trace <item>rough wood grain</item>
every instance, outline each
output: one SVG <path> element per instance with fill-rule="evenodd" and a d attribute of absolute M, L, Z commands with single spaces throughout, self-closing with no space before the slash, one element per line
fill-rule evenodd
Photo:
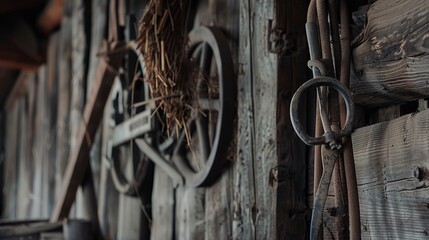
<path fill-rule="evenodd" d="M 209 209 L 212 207 L 205 204 L 206 202 L 205 195 L 206 189 L 202 188 L 191 188 L 183 186 L 176 189 L 176 207 L 175 232 L 177 239 L 181 240 L 192 239 L 197 240 L 202 239 L 200 240 L 206 239 L 205 236 L 206 230 L 205 209 Z"/>
<path fill-rule="evenodd" d="M 255 227 L 256 213 L 255 200 L 256 202 L 254 171 L 254 151 L 253 146 L 255 139 L 255 127 L 253 121 L 254 118 L 252 92 L 253 92 L 252 79 L 252 63 L 251 56 L 252 49 L 251 24 L 251 20 L 253 16 L 251 9 L 250 1 L 246 0 L 240 0 L 239 38 L 238 67 L 238 76 L 237 81 L 238 97 L 237 101 L 238 117 L 237 144 L 236 161 L 233 168 L 233 235 L 233 239 L 242 240 L 255 239 Z"/>
<path fill-rule="evenodd" d="M 272 239 L 276 238 L 277 231 L 277 223 L 276 219 L 277 215 L 277 190 L 269 187 L 269 175 L 272 169 L 277 166 L 276 126 L 276 117 L 277 111 L 276 107 L 277 95 L 278 58 L 276 54 L 271 53 L 269 47 L 270 19 L 275 19 L 275 9 L 276 5 L 270 1 L 252 1 L 250 9 L 253 17 L 249 22 L 252 26 L 250 32 L 250 37 L 252 45 L 250 59 L 251 63 L 252 85 L 251 91 L 253 104 L 253 110 L 254 118 L 251 126 L 254 128 L 253 159 L 255 198 L 255 202 L 252 208 L 252 220 L 255 225 L 255 239 Z"/>
<path fill-rule="evenodd" d="M 368 106 L 384 105 L 419 99 L 429 96 L 429 71 L 427 67 L 429 63 L 429 16 L 429 2 L 424 0 L 380 0 L 372 4 L 368 12 L 368 24 L 357 43 L 353 53 L 355 72 L 352 76 L 351 87 L 354 98 L 357 103 Z"/>
<path fill-rule="evenodd" d="M 154 173 L 154 181 L 152 197 L 152 227 L 151 240 L 166 239 L 174 239 L 174 216 L 175 198 L 174 193 L 173 184 L 171 180 L 162 170 L 155 166 Z"/>
<path fill-rule="evenodd" d="M 218 182 L 205 191 L 205 232 L 202 234 L 205 235 L 205 240 L 230 239 L 232 238 L 232 207 L 230 203 L 232 191 L 229 186 L 231 178 L 230 174 L 226 174 L 228 173 L 222 175 Z"/>
<path fill-rule="evenodd" d="M 429 165 L 427 160 L 429 155 L 429 110 L 414 114 L 410 114 L 388 122 L 383 122 L 356 130 L 352 137 L 354 146 L 361 212 L 362 239 L 416 239 L 427 238 L 429 223 L 427 197 L 429 193 L 428 186 L 429 181 L 428 174 Z"/>

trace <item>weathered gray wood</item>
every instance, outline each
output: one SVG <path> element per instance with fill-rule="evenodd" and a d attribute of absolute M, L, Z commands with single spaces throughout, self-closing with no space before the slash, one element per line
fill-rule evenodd
<path fill-rule="evenodd" d="M 175 224 L 176 230 L 176 235 L 178 240 L 193 239 L 197 240 L 200 239 L 208 239 L 204 237 L 206 232 L 205 227 L 205 205 L 209 208 L 212 207 L 205 204 L 205 195 L 206 189 L 202 188 L 191 188 L 183 186 L 176 190 L 176 220 Z"/>
<path fill-rule="evenodd" d="M 17 121 L 16 126 L 19 130 L 18 139 L 19 139 L 17 148 L 18 156 L 16 160 L 18 165 L 17 180 L 18 189 L 16 198 L 20 200 L 16 202 L 17 208 L 17 219 L 25 219 L 28 215 L 29 211 L 31 208 L 32 199 L 31 192 L 31 184 L 33 179 L 31 179 L 31 170 L 32 168 L 30 163 L 27 149 L 29 143 L 27 134 L 28 130 L 28 125 L 27 123 L 29 120 L 26 110 L 26 100 L 23 98 L 21 98 L 16 106 L 19 112 L 18 123 Z"/>
<path fill-rule="evenodd" d="M 174 208 L 175 202 L 173 184 L 169 176 L 165 174 L 162 170 L 155 166 L 154 173 L 154 179 L 152 197 L 152 223 L 151 240 L 172 239 L 175 233 L 174 230 Z"/>
<path fill-rule="evenodd" d="M 252 208 L 252 221 L 255 226 L 255 239 L 272 239 L 276 238 L 276 222 L 277 190 L 269 187 L 269 176 L 271 169 L 277 166 L 277 162 L 276 126 L 276 104 L 274 104 L 277 100 L 277 69 L 278 61 L 277 54 L 270 53 L 269 47 L 269 19 L 275 19 L 275 9 L 276 5 L 271 1 L 251 1 L 250 12 L 253 16 L 250 20 L 251 27 L 250 38 L 252 46 L 250 58 L 251 62 L 250 68 L 252 79 L 252 85 L 251 90 L 253 105 L 253 124 L 250 126 L 254 128 L 253 158 L 255 198 L 255 202 Z"/>
<path fill-rule="evenodd" d="M 70 107 L 71 85 L 72 71 L 71 67 L 72 53 L 71 42 L 72 38 L 71 27 L 71 19 L 69 15 L 65 15 L 62 22 L 62 26 L 59 33 L 58 60 L 58 98 L 57 107 L 58 105 L 56 124 L 56 141 L 57 143 L 55 160 L 55 199 L 59 198 L 62 186 L 63 178 L 66 165 L 70 150 L 70 129 L 69 125 Z"/>
<path fill-rule="evenodd" d="M 72 1 L 71 34 L 72 34 L 71 47 L 72 49 L 71 54 L 72 60 L 71 64 L 72 76 L 71 83 L 70 116 L 69 120 L 70 134 L 70 149 L 75 149 L 78 144 L 78 140 L 83 121 L 83 113 L 85 102 L 85 90 L 86 80 L 85 66 L 86 40 L 85 25 L 84 15 L 85 7 L 84 0 Z M 76 217 L 85 217 L 82 192 L 78 190 L 75 203 L 75 213 Z"/>
<path fill-rule="evenodd" d="M 233 208 L 233 239 L 255 239 L 255 223 L 257 212 L 255 204 L 256 198 L 254 172 L 254 151 L 253 146 L 255 139 L 255 127 L 253 122 L 254 116 L 254 110 L 252 95 L 253 91 L 252 86 L 252 62 L 251 58 L 252 54 L 251 19 L 253 19 L 253 13 L 249 1 L 245 0 L 240 0 L 239 40 L 238 69 L 237 87 L 238 91 L 237 96 L 238 122 L 236 162 L 233 167 L 233 200 L 232 204 Z"/>
<path fill-rule="evenodd" d="M 429 45 L 427 40 L 429 29 L 429 2 L 424 0 L 400 0 L 396 1 L 384 0 L 379 0 L 369 7 L 368 16 L 368 23 L 353 52 L 356 76 L 352 74 L 351 88 L 356 102 L 360 104 L 370 106 L 383 105 L 419 99 L 429 96 L 429 71 L 427 67 L 429 63 Z"/>
<path fill-rule="evenodd" d="M 120 193 L 118 204 L 118 223 L 116 239 L 138 239 L 142 238 L 140 228 L 141 230 L 141 206 L 140 199 L 135 197 L 128 196 Z M 134 174 L 132 156 L 132 151 L 130 147 L 126 147 L 124 146 L 121 150 L 120 158 L 121 157 L 122 166 L 125 166 L 124 175 L 129 179 L 133 179 Z"/>
<path fill-rule="evenodd" d="M 33 141 L 31 148 L 32 148 L 33 162 L 33 174 L 32 184 L 33 204 L 31 216 L 36 217 L 41 216 L 48 217 L 47 201 L 45 201 L 46 194 L 44 185 L 47 183 L 44 179 L 47 177 L 45 171 L 45 160 L 47 157 L 46 152 L 46 148 L 50 142 L 46 142 L 47 134 L 50 134 L 46 130 L 46 120 L 47 121 L 46 117 L 49 113 L 46 107 L 46 102 L 48 93 L 47 88 L 47 81 L 45 75 L 45 66 L 40 68 L 35 77 L 37 80 L 35 102 L 35 118 L 34 123 L 35 127 Z"/>
<path fill-rule="evenodd" d="M 15 124 L 18 122 L 19 108 L 15 106 L 11 110 L 7 112 L 5 124 L 10 127 L 6 127 L 6 132 L 5 136 L 7 140 L 7 144 L 5 146 L 5 159 L 3 167 L 4 174 L 2 175 L 3 181 L 4 186 L 2 187 L 3 201 L 2 218 L 15 218 L 17 213 L 16 211 L 16 207 L 17 198 L 16 194 L 17 190 L 17 171 L 18 165 L 16 160 L 18 155 L 17 151 L 18 141 L 18 126 Z"/>
<path fill-rule="evenodd" d="M 232 209 L 233 207 L 230 203 L 230 199 L 232 199 L 232 192 L 229 186 L 231 179 L 231 174 L 223 174 L 219 180 L 213 185 L 210 188 L 206 189 L 205 196 L 205 235 L 205 240 L 230 239 L 232 238 Z"/>
<path fill-rule="evenodd" d="M 419 239 L 427 237 L 429 221 L 427 204 L 429 167 L 427 159 L 429 155 L 429 111 L 425 110 L 424 112 L 406 115 L 397 119 L 358 129 L 352 136 L 354 147 L 361 214 L 362 232 L 362 239 Z"/>

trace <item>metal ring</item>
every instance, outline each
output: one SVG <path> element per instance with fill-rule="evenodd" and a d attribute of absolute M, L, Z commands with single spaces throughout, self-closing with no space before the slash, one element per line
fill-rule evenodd
<path fill-rule="evenodd" d="M 298 136 L 305 144 L 310 145 L 318 145 L 322 144 L 327 143 L 326 135 L 318 137 L 313 137 L 309 135 L 306 132 L 304 127 L 299 120 L 298 113 L 299 102 L 303 94 L 309 90 L 316 87 L 325 86 L 330 87 L 336 90 L 343 98 L 345 102 L 346 106 L 347 113 L 346 118 L 346 122 L 344 128 L 338 131 L 331 131 L 334 135 L 335 139 L 339 139 L 350 134 L 352 130 L 353 126 L 354 114 L 354 104 L 350 93 L 348 89 L 337 80 L 333 78 L 327 77 L 317 77 L 309 80 L 299 87 L 292 98 L 290 108 L 290 116 L 293 128 Z"/>

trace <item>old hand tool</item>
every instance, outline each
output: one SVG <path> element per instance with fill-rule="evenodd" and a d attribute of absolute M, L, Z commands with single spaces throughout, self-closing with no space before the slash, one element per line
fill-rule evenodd
<path fill-rule="evenodd" d="M 322 145 L 322 153 L 323 173 L 315 196 L 311 222 L 310 235 L 310 239 L 316 239 L 322 222 L 323 212 L 334 167 L 341 154 L 342 138 L 350 134 L 353 126 L 354 106 L 350 93 L 346 87 L 341 84 L 338 80 L 328 77 L 316 77 L 306 82 L 300 87 L 298 89 L 292 98 L 291 102 L 290 113 L 292 124 L 295 131 L 302 141 L 308 145 Z M 346 104 L 347 114 L 345 127 L 338 131 L 331 130 L 331 125 L 327 116 L 327 108 L 326 104 L 327 100 L 327 95 L 318 90 L 320 113 L 325 133 L 320 137 L 312 137 L 305 132 L 304 127 L 300 121 L 298 115 L 298 109 L 300 100 L 303 94 L 313 88 L 317 88 L 325 86 L 335 90 L 343 97 Z"/>

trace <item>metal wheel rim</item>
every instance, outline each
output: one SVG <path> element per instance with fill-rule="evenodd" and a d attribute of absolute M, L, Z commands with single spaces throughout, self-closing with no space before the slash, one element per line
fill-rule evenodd
<path fill-rule="evenodd" d="M 209 186 L 215 182 L 221 174 L 226 161 L 226 156 L 228 148 L 228 144 L 232 134 L 235 109 L 235 78 L 233 68 L 233 64 L 227 41 L 220 30 L 215 28 L 203 27 L 198 27 L 191 32 L 189 36 L 190 42 L 190 53 L 197 48 L 198 45 L 206 42 L 211 49 L 213 55 L 212 60 L 216 61 L 219 86 L 219 107 L 215 133 L 212 145 L 208 156 L 202 169 L 198 173 L 189 167 L 188 160 L 178 153 L 177 148 L 174 153 L 173 159 L 178 169 L 184 177 L 187 185 L 195 187 Z M 181 139 L 177 142 L 183 142 L 183 133 Z"/>

